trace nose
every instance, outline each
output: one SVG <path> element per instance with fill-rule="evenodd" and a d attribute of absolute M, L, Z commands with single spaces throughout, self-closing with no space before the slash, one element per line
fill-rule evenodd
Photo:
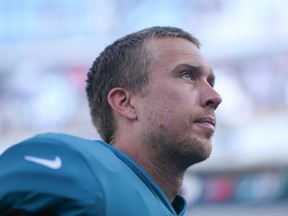
<path fill-rule="evenodd" d="M 215 89 L 210 86 L 210 88 L 206 90 L 206 95 L 205 93 L 202 101 L 201 104 L 204 107 L 210 107 L 215 110 L 216 110 L 218 106 L 219 106 L 222 101 L 222 97 L 220 95 Z"/>

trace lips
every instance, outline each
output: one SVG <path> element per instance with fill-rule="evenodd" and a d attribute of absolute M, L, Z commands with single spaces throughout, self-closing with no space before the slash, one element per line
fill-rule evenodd
<path fill-rule="evenodd" d="M 215 118 L 211 117 L 202 117 L 204 118 L 200 118 L 195 121 L 196 123 L 202 126 L 212 128 L 214 131 L 216 123 L 216 122 Z"/>
<path fill-rule="evenodd" d="M 198 123 L 206 123 L 210 124 L 214 126 L 216 125 L 216 121 L 215 118 L 209 117 L 204 117 L 199 119 L 195 121 Z"/>

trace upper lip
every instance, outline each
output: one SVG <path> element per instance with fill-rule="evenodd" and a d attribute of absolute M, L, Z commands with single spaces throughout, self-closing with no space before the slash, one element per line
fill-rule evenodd
<path fill-rule="evenodd" d="M 216 119 L 212 117 L 202 117 L 204 118 L 200 118 L 195 121 L 198 123 L 208 123 L 214 126 L 216 125 Z"/>

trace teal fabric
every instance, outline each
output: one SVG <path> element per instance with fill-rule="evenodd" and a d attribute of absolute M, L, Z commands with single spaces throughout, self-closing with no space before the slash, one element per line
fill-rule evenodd
<path fill-rule="evenodd" d="M 151 216 L 169 216 L 176 215 L 185 216 L 186 202 L 181 196 L 177 196 L 172 205 L 159 187 L 142 168 L 137 165 L 132 159 L 122 152 L 110 145 L 102 141 L 93 141 L 69 135 L 49 133 L 49 134 L 38 135 L 11 147 L 2 154 L 0 158 L 0 212 L 2 212 L 7 208 L 12 208 L 21 209 L 34 212 L 45 209 L 57 213 L 62 216 L 86 215 L 103 216 Z M 62 163 L 61 167 L 51 168 L 24 158 L 28 156 L 35 157 L 53 161 L 57 155 L 61 159 Z"/>

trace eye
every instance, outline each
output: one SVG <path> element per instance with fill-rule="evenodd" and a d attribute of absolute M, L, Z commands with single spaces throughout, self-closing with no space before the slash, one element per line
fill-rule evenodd
<path fill-rule="evenodd" d="M 211 81 L 210 83 L 209 81 L 210 86 L 213 88 L 215 84 L 215 81 Z"/>
<path fill-rule="evenodd" d="M 181 73 L 180 77 L 184 79 L 185 80 L 192 80 L 193 77 L 192 76 L 190 72 L 188 71 L 183 71 L 185 72 Z"/>
<path fill-rule="evenodd" d="M 210 86 L 213 88 L 215 84 L 215 76 L 210 77 L 212 78 L 208 78 L 208 80 L 207 80 Z"/>

